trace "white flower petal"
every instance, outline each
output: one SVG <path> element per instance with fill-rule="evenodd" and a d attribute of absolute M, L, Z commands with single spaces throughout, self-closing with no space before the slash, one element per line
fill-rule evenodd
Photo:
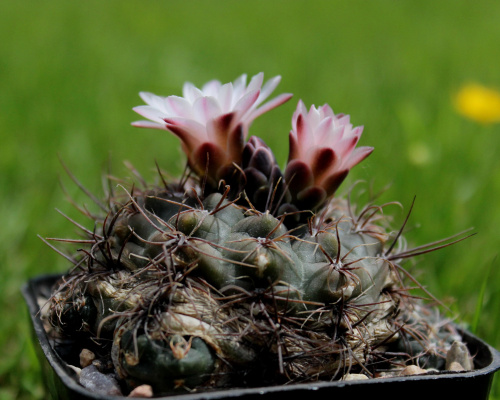
<path fill-rule="evenodd" d="M 246 74 L 242 74 L 241 76 L 236 79 L 233 83 L 234 92 L 233 97 L 237 99 L 244 95 L 246 88 L 247 75 Z"/>
<path fill-rule="evenodd" d="M 191 103 L 186 99 L 182 97 L 174 96 L 170 96 L 165 99 L 165 104 L 166 114 L 170 117 L 174 117 L 191 118 L 193 113 L 193 108 Z M 201 96 L 197 99 L 202 98 Z"/>
<path fill-rule="evenodd" d="M 261 90 L 261 93 L 259 97 L 258 104 L 259 104 L 268 97 L 273 92 L 280 82 L 281 80 L 281 76 L 277 76 L 268 80 L 264 85 Z"/>
<path fill-rule="evenodd" d="M 349 125 L 352 129 L 352 124 L 350 124 L 350 115 L 344 115 L 342 114 L 337 116 L 337 123 L 341 125 Z"/>
<path fill-rule="evenodd" d="M 192 146 L 192 143 L 197 142 L 202 143 L 208 140 L 205 125 L 195 121 L 191 119 L 179 118 L 167 118 L 165 122 L 166 122 L 167 129 L 174 131 L 176 135 L 180 137 L 184 141 L 184 137 L 189 137 L 189 145 Z"/>
<path fill-rule="evenodd" d="M 332 109 L 328 104 L 325 104 L 318 109 L 323 117 L 324 118 L 331 117 L 335 117 L 335 115 Z"/>
<path fill-rule="evenodd" d="M 256 90 L 260 90 L 262 86 L 264 74 L 261 72 L 252 77 L 250 82 L 246 90 L 248 92 Z"/>
<path fill-rule="evenodd" d="M 146 106 L 138 106 L 133 108 L 134 111 L 146 118 L 153 121 L 158 123 L 162 123 L 164 118 L 168 116 L 156 108 L 148 105 Z"/>
<path fill-rule="evenodd" d="M 204 125 L 209 121 L 221 114 L 221 110 L 219 105 L 215 98 L 206 96 L 197 99 L 193 105 L 193 116 L 196 121 Z"/>
<path fill-rule="evenodd" d="M 211 80 L 204 85 L 202 89 L 203 95 L 204 96 L 218 97 L 218 92 L 221 86 L 221 82 L 217 80 Z"/>
<path fill-rule="evenodd" d="M 334 122 L 333 121 L 333 117 L 325 117 L 316 128 L 316 130 L 314 139 L 316 144 L 322 144 L 324 145 L 329 143 L 332 135 L 331 135 Z"/>
<path fill-rule="evenodd" d="M 190 103 L 192 104 L 198 98 L 203 96 L 203 92 L 199 89 L 195 87 L 192 83 L 188 82 L 186 82 L 183 86 L 183 95 L 186 100 Z"/>
<path fill-rule="evenodd" d="M 297 127 L 296 128 L 297 120 L 298 116 L 307 114 L 307 110 L 302 100 L 299 100 L 296 110 L 293 115 L 292 120 L 292 126 L 294 131 L 296 131 Z"/>
<path fill-rule="evenodd" d="M 165 106 L 164 108 L 165 101 L 165 97 L 158 96 L 152 93 L 148 92 L 140 92 L 139 94 L 140 96 L 145 102 L 146 103 L 152 107 L 156 108 L 163 112 L 165 112 Z"/>
<path fill-rule="evenodd" d="M 374 148 L 366 146 L 362 146 L 355 149 L 350 155 L 348 159 L 344 162 L 343 161 L 343 166 L 349 169 L 356 165 L 362 161 L 371 154 Z"/>
<path fill-rule="evenodd" d="M 257 89 L 249 92 L 240 99 L 238 101 L 233 108 L 238 112 L 238 116 L 243 119 L 244 117 L 245 119 L 245 114 L 250 110 L 258 98 L 260 94 L 260 90 Z"/>
<path fill-rule="evenodd" d="M 250 119 L 253 120 L 274 108 L 275 108 L 289 100 L 293 95 L 291 94 L 285 93 L 276 97 L 254 111 L 252 112 L 251 117 Z M 256 103 L 257 105 L 258 103 L 258 99 Z M 261 97 L 260 95 L 259 98 Z"/>
<path fill-rule="evenodd" d="M 228 83 L 220 87 L 218 94 L 218 99 L 220 107 L 221 107 L 222 113 L 226 113 L 232 111 L 233 88 L 233 84 L 232 83 Z"/>
<path fill-rule="evenodd" d="M 131 125 L 135 127 L 149 128 L 158 129 L 167 130 L 166 124 L 164 123 L 157 123 L 150 121 L 136 121 L 131 123 Z"/>

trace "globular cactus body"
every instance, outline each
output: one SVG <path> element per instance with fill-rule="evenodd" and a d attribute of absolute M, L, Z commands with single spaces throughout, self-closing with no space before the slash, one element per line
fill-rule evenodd
<path fill-rule="evenodd" d="M 357 212 L 346 199 L 331 196 L 351 167 L 369 154 L 371 147 L 353 151 L 361 133 L 360 129 L 351 130 L 348 118 L 339 116 L 339 126 L 331 109 L 323 107 L 317 116 L 313 107 L 307 117 L 300 102 L 292 131 L 294 164 L 283 175 L 271 151 L 260 138 L 252 137 L 244 147 L 239 141 L 219 164 L 208 155 L 203 161 L 214 163 L 205 169 L 188 153 L 188 164 L 200 179 L 184 179 L 111 198 L 109 213 L 99 223 L 99 231 L 86 231 L 92 243 L 73 269 L 61 281 L 51 300 L 49 319 L 59 334 L 85 336 L 111 343 L 106 350 L 117 376 L 131 388 L 147 382 L 158 394 L 182 388 L 207 390 L 212 388 L 338 379 L 350 371 L 362 372 L 372 377 L 382 368 L 418 360 L 423 363 L 430 359 L 429 348 L 441 348 L 443 353 L 435 356 L 443 361 L 446 349 L 456 337 L 454 329 L 444 332 L 427 348 L 426 343 L 433 340 L 431 325 L 424 322 L 425 307 L 408 295 L 394 243 L 402 238 L 390 229 L 381 207 L 370 205 Z M 323 136 L 330 131 L 341 150 L 307 149 L 305 136 L 315 125 Z M 250 90 L 243 110 L 233 110 L 230 130 L 246 133 L 249 123 L 247 108 L 260 97 Z M 166 121 L 166 127 L 185 141 L 191 140 L 186 114 L 175 120 L 167 106 L 161 118 Z M 208 134 L 219 126 L 218 147 L 222 146 L 227 129 L 215 122 L 228 119 L 214 109 L 213 120 L 204 115 Z M 317 163 L 306 164 L 314 152 L 329 154 L 328 171 L 321 171 Z M 202 171 L 223 171 L 224 179 L 203 176 Z M 184 143 L 184 148 L 205 148 L 201 134 L 197 143 Z M 201 95 L 192 104 L 214 104 Z M 292 181 L 302 175 L 310 175 L 310 181 Z M 270 104 L 275 106 L 288 98 L 282 96 Z M 405 325 L 411 321 L 412 335 L 407 335 Z M 150 109 L 140 109 L 149 118 L 152 114 Z M 158 118 L 154 127 L 164 128 Z"/>

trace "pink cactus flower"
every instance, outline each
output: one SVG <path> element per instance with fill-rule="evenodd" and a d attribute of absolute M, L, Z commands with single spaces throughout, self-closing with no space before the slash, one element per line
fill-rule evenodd
<path fill-rule="evenodd" d="M 251 78 L 248 87 L 245 73 L 232 83 L 222 84 L 216 80 L 212 80 L 199 89 L 189 82 L 184 84 L 183 97 L 173 96 L 163 97 L 141 91 L 140 96 L 148 104 L 133 108 L 138 113 L 151 121 L 134 121 L 133 126 L 168 130 L 180 138 L 190 166 L 200 176 L 206 176 L 213 185 L 232 167 L 233 163 L 240 164 L 244 145 L 252 121 L 262 114 L 282 104 L 291 98 L 291 94 L 282 94 L 263 104 L 280 82 L 281 77 L 277 76 L 269 80 L 262 87 L 264 74 L 260 73 Z"/>
<path fill-rule="evenodd" d="M 308 112 L 303 102 L 300 100 L 292 120 L 292 129 L 289 136 L 290 149 L 288 162 L 285 172 L 285 178 L 289 185 L 291 192 L 299 202 L 305 202 L 312 206 L 322 203 L 327 197 L 332 196 L 347 175 L 350 169 L 368 156 L 373 151 L 372 147 L 356 147 L 364 127 L 357 127 L 353 128 L 348 115 L 340 114 L 335 115 L 332 109 L 326 104 L 318 108 L 311 106 Z"/>

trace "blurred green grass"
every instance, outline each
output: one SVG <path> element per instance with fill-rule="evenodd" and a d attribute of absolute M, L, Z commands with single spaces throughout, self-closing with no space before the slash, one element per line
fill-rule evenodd
<path fill-rule="evenodd" d="M 186 79 L 198 85 L 214 78 L 227 82 L 244 73 L 252 75 L 263 70 L 267 78 L 279 74 L 283 79 L 277 91 L 295 93 L 292 101 L 258 119 L 250 132 L 263 137 L 283 164 L 286 159 L 291 116 L 300 97 L 308 105 L 329 103 L 336 112 L 349 113 L 354 124 L 365 126 L 362 144 L 375 146 L 375 152 L 351 173 L 344 187 L 360 178 L 371 182 L 376 191 L 391 183 L 379 202 L 398 200 L 408 209 L 414 195 L 417 199 L 410 221 L 409 242 L 420 245 L 472 227 L 478 234 L 465 242 L 420 258 L 412 270 L 435 296 L 447 300 L 462 322 L 473 323 L 479 293 L 491 266 L 476 334 L 500 349 L 500 277 L 498 256 L 500 216 L 500 125 L 483 125 L 464 119 L 453 110 L 450 96 L 463 84 L 473 80 L 500 89 L 499 2 L 484 1 L 479 8 L 466 1 L 432 1 L 406 2 L 382 1 L 241 1 L 197 2 L 92 0 L 85 2 L 4 2 L 0 8 L 0 129 L 1 135 L 0 156 L 0 305 L 2 312 L 0 375 L 0 399 L 44 399 L 39 369 L 29 339 L 28 318 L 19 288 L 28 277 L 48 272 L 65 271 L 68 265 L 45 245 L 36 236 L 71 237 L 73 228 L 54 208 L 78 218 L 59 185 L 59 175 L 77 201 L 86 201 L 64 175 L 58 155 L 88 188 L 99 194 L 101 173 L 109 158 L 115 176 L 130 175 L 121 162 L 129 159 L 148 179 L 153 177 L 155 159 L 164 169 L 179 173 L 182 167 L 177 139 L 163 132 L 132 128 L 128 123 L 139 118 L 130 108 L 143 103 L 136 94 L 143 89 L 164 95 L 179 94 Z M 393 208 L 395 220 L 402 223 L 405 212 Z M 495 383 L 492 397 L 500 398 L 500 383 Z"/>

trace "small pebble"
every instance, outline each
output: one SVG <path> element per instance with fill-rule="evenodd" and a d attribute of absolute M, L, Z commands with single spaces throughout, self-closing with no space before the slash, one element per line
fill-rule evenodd
<path fill-rule="evenodd" d="M 81 370 L 80 374 L 79 379 L 80 384 L 90 391 L 96 393 L 104 395 L 122 395 L 122 394 L 117 381 L 112 375 L 99 372 L 95 366 L 91 364 Z"/>
<path fill-rule="evenodd" d="M 347 381 L 362 380 L 367 380 L 369 379 L 366 375 L 362 374 L 345 374 L 342 378 L 343 381 Z"/>
<path fill-rule="evenodd" d="M 153 390 L 151 386 L 146 384 L 138 386 L 132 390 L 128 396 L 128 397 L 145 398 L 149 398 L 153 397 Z"/>
<path fill-rule="evenodd" d="M 418 375 L 427 373 L 427 371 L 415 365 L 411 365 L 406 367 L 398 374 L 401 376 L 403 376 Z"/>
<path fill-rule="evenodd" d="M 446 369 L 449 371 L 463 371 L 465 370 L 461 364 L 455 361 L 453 361 L 449 365 L 448 364 Z"/>
<path fill-rule="evenodd" d="M 457 363 L 461 365 L 464 370 L 473 370 L 474 368 L 473 360 L 465 343 L 459 341 L 455 341 L 450 348 L 447 353 L 446 360 L 446 370 L 450 370 L 452 363 Z"/>
<path fill-rule="evenodd" d="M 87 349 L 83 349 L 80 353 L 79 357 L 80 359 L 80 365 L 83 369 L 84 368 L 90 365 L 95 359 L 95 354 L 91 351 Z"/>

